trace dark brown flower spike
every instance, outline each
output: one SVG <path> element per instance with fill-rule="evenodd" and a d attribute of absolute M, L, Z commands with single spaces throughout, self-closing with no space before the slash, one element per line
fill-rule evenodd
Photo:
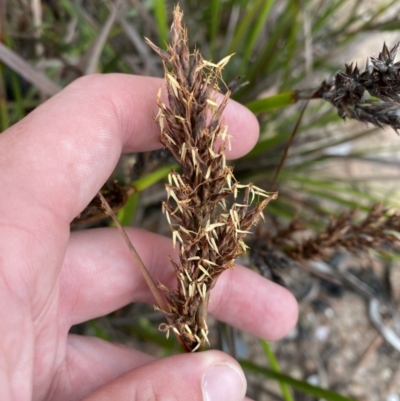
<path fill-rule="evenodd" d="M 247 249 L 243 238 L 257 222 L 268 202 L 277 195 L 268 193 L 252 185 L 239 185 L 233 174 L 233 168 L 227 165 L 224 152 L 229 145 L 228 127 L 223 123 L 222 114 L 230 94 L 229 89 L 221 103 L 217 103 L 218 84 L 223 82 L 221 73 L 230 56 L 215 64 L 204 60 L 199 51 L 189 52 L 187 41 L 187 30 L 181 26 L 182 14 L 178 5 L 174 11 L 174 18 L 171 30 L 172 41 L 165 52 L 147 40 L 152 49 L 161 57 L 164 64 L 169 105 L 163 104 L 160 91 L 158 98 L 159 111 L 156 117 L 161 133 L 161 142 L 173 155 L 181 167 L 182 173 L 171 171 L 166 188 L 169 200 L 162 205 L 171 228 L 174 244 L 179 244 L 179 262 L 171 260 L 177 280 L 177 288 L 160 287 L 166 292 L 170 312 L 166 313 L 169 323 L 163 326 L 164 331 L 171 329 L 179 335 L 187 350 L 192 351 L 200 350 L 207 341 L 208 330 L 206 319 L 210 291 L 221 273 L 233 267 L 235 258 Z M 252 207 L 250 202 L 261 197 L 260 203 Z M 244 191 L 243 197 L 239 198 L 240 190 Z"/>
<path fill-rule="evenodd" d="M 357 65 L 353 66 L 353 64 L 345 65 L 345 72 L 340 71 L 337 73 L 333 82 L 324 81 L 312 97 L 315 98 L 322 98 L 328 101 L 336 107 L 341 118 L 351 118 L 380 127 L 384 125 L 388 125 L 396 131 L 400 128 L 400 114 L 399 110 L 400 96 L 400 62 L 394 63 L 399 44 L 398 42 L 390 51 L 385 43 L 381 52 L 377 58 L 370 57 L 367 60 L 364 72 L 361 73 Z M 364 95 L 367 91 L 373 98 L 368 98 Z M 375 98 L 380 99 L 381 102 L 373 99 Z"/>

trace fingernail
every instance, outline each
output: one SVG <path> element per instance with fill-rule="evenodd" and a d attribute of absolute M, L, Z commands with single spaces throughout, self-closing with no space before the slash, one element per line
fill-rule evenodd
<path fill-rule="evenodd" d="M 202 382 L 203 400 L 206 401 L 243 401 L 246 390 L 246 382 L 243 373 L 237 369 L 227 364 L 218 364 L 210 367 L 203 376 Z"/>

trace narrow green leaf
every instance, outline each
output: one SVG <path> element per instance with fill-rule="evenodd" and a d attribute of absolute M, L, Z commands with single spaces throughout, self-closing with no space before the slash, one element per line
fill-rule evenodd
<path fill-rule="evenodd" d="M 362 198 L 358 201 L 355 200 L 345 199 L 339 195 L 341 193 L 332 193 L 327 190 L 323 191 L 323 190 L 314 189 L 310 188 L 305 188 L 303 191 L 309 195 L 314 195 L 319 198 L 331 201 L 341 206 L 352 209 L 359 209 L 366 212 L 370 209 L 370 203 L 366 203 L 362 204 Z M 379 202 L 376 198 L 373 202 Z"/>
<path fill-rule="evenodd" d="M 320 189 L 329 190 L 339 192 L 343 194 L 347 193 L 358 198 L 361 194 L 362 195 L 368 196 L 368 194 L 363 194 L 351 188 L 347 188 L 343 185 L 336 184 L 329 180 L 328 179 L 324 180 L 318 178 L 318 176 L 313 176 L 311 179 L 309 175 L 306 176 L 294 173 L 288 173 L 285 178 L 289 179 L 291 181 L 295 181 L 308 186 L 312 187 L 316 187 Z M 282 176 L 285 176 L 285 173 L 282 173 Z M 373 198 L 369 200 L 374 200 Z"/>
<path fill-rule="evenodd" d="M 352 24 L 358 21 L 362 21 L 364 14 L 360 9 L 360 6 L 364 5 L 363 4 L 363 0 L 357 0 L 353 5 L 351 10 L 348 15 L 347 19 L 343 22 L 343 24 L 339 26 L 337 31 L 340 32 L 345 32 L 350 26 Z"/>
<path fill-rule="evenodd" d="M 301 12 L 297 3 L 298 2 L 293 2 L 293 7 L 291 8 L 292 16 L 292 23 L 288 30 L 287 37 L 285 41 L 285 56 L 283 64 L 284 71 L 279 89 L 279 91 L 282 91 L 293 88 L 293 86 L 289 84 L 290 80 L 289 78 L 293 76 L 293 72 L 296 67 L 297 59 L 297 54 L 299 45 L 298 38 L 301 37 L 301 33 L 299 33 L 303 28 L 303 22 L 301 16 Z"/>
<path fill-rule="evenodd" d="M 296 95 L 295 91 L 291 91 L 287 92 L 281 93 L 261 99 L 259 99 L 246 103 L 246 107 L 248 108 L 255 114 L 259 114 L 267 112 L 276 109 L 285 107 L 296 103 Z"/>
<path fill-rule="evenodd" d="M 11 82 L 13 94 L 15 101 L 16 112 L 16 116 L 14 121 L 18 121 L 24 117 L 25 115 L 25 111 L 20 82 L 18 77 L 16 73 L 13 71 L 11 71 Z"/>
<path fill-rule="evenodd" d="M 332 18 L 333 18 L 333 14 L 339 9 L 346 0 L 340 0 L 327 3 L 325 3 L 330 5 L 326 8 L 324 13 L 318 18 L 313 22 L 312 32 L 314 36 L 320 29 L 324 29 L 327 25 L 327 21 Z"/>
<path fill-rule="evenodd" d="M 23 102 L 21 86 L 20 81 L 17 74 L 12 70 L 10 70 L 10 75 L 11 85 L 15 102 L 16 112 L 15 120 L 12 121 L 17 121 L 21 119 L 25 116 L 25 110 Z M 5 44 L 10 48 L 12 47 L 11 38 L 5 33 Z"/>
<path fill-rule="evenodd" d="M 369 135 L 376 133 L 377 129 L 373 127 L 372 129 L 363 131 L 358 133 L 352 133 L 344 135 L 340 138 L 321 138 L 321 140 L 316 140 L 303 146 L 299 146 L 296 150 L 291 153 L 291 157 L 300 155 L 303 156 L 314 153 L 323 151 L 331 147 L 336 146 L 352 141 L 367 137 Z"/>
<path fill-rule="evenodd" d="M 88 321 L 87 323 L 90 328 L 94 333 L 95 336 L 109 342 L 112 340 L 110 335 L 108 334 L 106 330 L 103 329 L 97 320 L 90 320 L 92 321 Z"/>
<path fill-rule="evenodd" d="M 244 45 L 248 45 L 245 42 L 246 35 L 258 14 L 258 11 L 265 0 L 254 0 L 252 1 L 248 1 L 246 5 L 246 9 L 243 11 L 244 17 L 240 23 L 230 44 L 228 50 L 228 55 L 241 49 Z"/>
<path fill-rule="evenodd" d="M 8 111 L 6 95 L 5 90 L 6 83 L 5 76 L 5 68 L 3 63 L 0 63 L 0 81 L 1 79 L 0 86 L 0 129 L 2 133 L 4 131 L 9 127 L 10 123 L 10 119 Z"/>
<path fill-rule="evenodd" d="M 136 191 L 140 192 L 154 184 L 159 181 L 167 177 L 171 170 L 179 168 L 178 167 L 178 165 L 174 164 L 170 164 L 172 165 L 164 166 L 148 174 L 144 177 L 140 178 L 133 183 L 132 185 L 136 190 Z"/>
<path fill-rule="evenodd" d="M 257 374 L 261 375 L 267 378 L 273 379 L 286 384 L 306 394 L 325 399 L 327 401 L 357 401 L 357 400 L 343 396 L 333 391 L 324 389 L 320 387 L 314 386 L 304 381 L 298 380 L 284 374 L 260 366 L 246 360 L 239 360 L 240 365 L 246 370 L 251 372 Z"/>
<path fill-rule="evenodd" d="M 0 126 L 1 132 L 5 131 L 9 126 L 9 121 L 10 121 L 7 108 L 7 104 L 5 98 L 0 98 L 0 114 L 1 122 Z"/>
<path fill-rule="evenodd" d="M 258 142 L 254 148 L 245 156 L 245 159 L 252 159 L 256 157 L 263 157 L 263 153 L 268 154 L 268 157 L 270 157 L 269 151 L 273 149 L 273 148 L 281 143 L 290 136 L 290 132 L 278 132 L 277 134 L 271 137 L 262 140 Z"/>
<path fill-rule="evenodd" d="M 154 0 L 155 15 L 156 19 L 157 27 L 160 39 L 159 44 L 160 48 L 166 48 L 166 44 L 167 44 L 169 39 L 167 14 L 165 0 Z"/>
<path fill-rule="evenodd" d="M 117 217 L 122 226 L 130 226 L 132 223 L 137 210 L 137 208 L 140 198 L 140 193 L 135 193 L 131 196 L 130 196 L 127 202 L 123 208 L 118 212 Z"/>
<path fill-rule="evenodd" d="M 220 31 L 221 19 L 222 1 L 218 0 L 212 0 L 210 6 L 211 21 L 210 28 L 210 48 L 211 60 L 214 60 L 215 55 L 214 54 L 216 46 L 216 42 Z"/>
<path fill-rule="evenodd" d="M 264 340 L 260 340 L 260 342 L 263 348 L 265 354 L 273 371 L 279 373 L 280 371 L 279 363 L 278 362 L 268 342 Z M 279 381 L 283 397 L 285 401 L 294 401 L 293 397 L 288 387 L 283 381 Z"/>
<path fill-rule="evenodd" d="M 255 61 L 251 63 L 246 73 L 246 78 L 251 82 L 240 91 L 236 94 L 243 96 L 252 90 L 260 81 L 260 77 L 264 78 L 267 73 L 273 69 L 273 66 L 280 68 L 278 60 L 281 56 L 281 52 L 277 51 L 278 43 L 282 38 L 286 36 L 285 32 L 293 22 L 290 10 L 290 3 L 282 13 L 271 35 L 268 40 L 267 44 Z"/>
<path fill-rule="evenodd" d="M 282 205 L 282 202 L 278 201 L 273 201 L 275 202 L 270 202 L 268 206 L 268 212 L 274 215 L 283 219 L 290 220 L 288 221 L 292 220 L 296 212 L 294 209 L 287 205 Z"/>
<path fill-rule="evenodd" d="M 246 41 L 245 51 L 243 56 L 242 61 L 240 68 L 240 71 L 243 71 L 246 63 L 247 63 L 256 45 L 258 39 L 265 23 L 268 17 L 270 11 L 275 1 L 276 0 L 266 0 L 262 6 L 261 10 L 258 14 L 254 25 L 250 31 Z"/>
<path fill-rule="evenodd" d="M 370 26 L 372 25 L 374 21 L 378 19 L 382 14 L 398 3 L 398 0 L 392 0 L 392 1 L 386 4 L 379 4 L 378 2 L 379 5 L 376 11 L 371 17 L 363 26 L 359 28 L 356 33 L 361 32 L 359 31 L 365 30 Z"/>

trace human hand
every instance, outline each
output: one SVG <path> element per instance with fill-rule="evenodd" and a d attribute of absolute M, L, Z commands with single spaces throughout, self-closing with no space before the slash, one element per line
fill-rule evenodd
<path fill-rule="evenodd" d="M 71 326 L 109 313 L 131 302 L 155 302 L 118 231 L 112 228 L 94 229 L 70 234 L 69 224 L 87 205 L 111 174 L 122 152 L 137 152 L 153 150 L 160 147 L 158 129 L 152 117 L 157 108 L 155 101 L 157 92 L 162 83 L 160 79 L 113 74 L 89 76 L 76 81 L 18 123 L 0 135 L 0 363 L 0 400 L 11 401 L 46 400 L 120 400 L 229 401 L 242 400 L 245 393 L 245 380 L 241 368 L 230 356 L 218 351 L 184 354 L 157 360 L 139 351 L 93 338 L 67 334 Z M 297 315 L 297 303 L 287 290 L 238 265 L 221 275 L 211 294 L 210 311 L 215 317 L 262 338 L 279 339 L 294 326 Z M 173 253 L 170 239 L 129 227 L 127 233 L 155 281 L 173 284 L 174 276 L 166 255 Z M 257 121 L 248 110 L 231 100 L 224 113 L 232 139 L 232 150 L 226 155 L 230 158 L 238 157 L 249 151 L 256 141 L 258 133 Z"/>

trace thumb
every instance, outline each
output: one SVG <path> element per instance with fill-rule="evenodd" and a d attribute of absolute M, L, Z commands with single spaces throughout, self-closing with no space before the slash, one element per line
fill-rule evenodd
<path fill-rule="evenodd" d="M 177 355 L 153 361 L 132 370 L 128 372 L 102 387 L 88 397 L 84 401 L 107 401 L 111 400 L 128 401 L 144 401 L 157 400 L 180 401 L 244 401 L 246 389 L 246 380 L 242 370 L 238 363 L 229 356 L 219 351 L 207 351 L 199 353 Z"/>

